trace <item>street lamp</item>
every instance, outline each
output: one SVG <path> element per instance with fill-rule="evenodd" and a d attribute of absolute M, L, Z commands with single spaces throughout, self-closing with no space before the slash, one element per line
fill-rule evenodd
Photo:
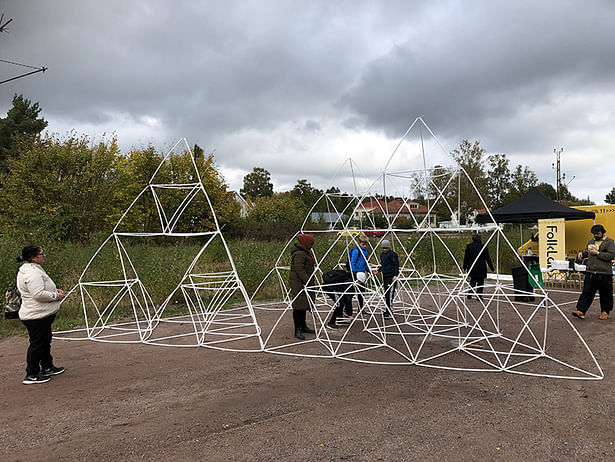
<path fill-rule="evenodd" d="M 554 148 L 554 152 L 556 155 L 556 167 L 552 162 L 552 168 L 556 168 L 556 194 L 558 203 L 561 199 L 561 179 L 560 158 L 561 154 L 563 151 L 563 147 L 558 150 Z"/>

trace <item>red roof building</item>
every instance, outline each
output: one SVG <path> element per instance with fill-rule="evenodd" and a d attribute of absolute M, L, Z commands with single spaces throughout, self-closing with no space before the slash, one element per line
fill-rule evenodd
<path fill-rule="evenodd" d="M 417 219 L 426 215 L 429 209 L 424 205 L 417 202 L 409 201 L 405 201 L 401 199 L 397 199 L 387 202 L 383 200 L 375 198 L 368 198 L 362 203 L 357 211 L 357 215 L 374 214 L 381 214 L 386 215 L 390 218 L 399 217 L 408 217 L 413 216 Z M 433 210 L 431 214 L 432 225 L 436 225 L 436 214 Z M 358 216 L 354 218 L 359 218 Z"/>

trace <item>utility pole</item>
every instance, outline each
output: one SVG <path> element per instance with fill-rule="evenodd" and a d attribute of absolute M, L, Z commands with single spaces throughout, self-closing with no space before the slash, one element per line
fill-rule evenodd
<path fill-rule="evenodd" d="M 561 179 L 560 156 L 563 151 L 563 147 L 558 150 L 554 148 L 554 152 L 556 155 L 556 165 L 552 163 L 552 168 L 556 168 L 556 195 L 558 203 L 561 199 Z"/>

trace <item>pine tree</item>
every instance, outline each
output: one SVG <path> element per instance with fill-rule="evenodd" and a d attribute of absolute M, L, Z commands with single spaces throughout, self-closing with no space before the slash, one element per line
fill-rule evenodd
<path fill-rule="evenodd" d="M 15 94 L 13 100 L 13 107 L 7 112 L 7 116 L 0 119 L 0 174 L 6 172 L 8 167 L 8 159 L 12 157 L 17 157 L 19 151 L 18 147 L 20 143 L 31 144 L 34 140 L 47 126 L 48 122 L 38 115 L 41 110 L 38 103 L 31 104 L 30 100 L 26 99 L 21 95 Z"/>

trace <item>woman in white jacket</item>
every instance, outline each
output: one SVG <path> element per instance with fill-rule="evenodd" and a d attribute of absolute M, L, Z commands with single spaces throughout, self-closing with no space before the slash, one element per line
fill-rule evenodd
<path fill-rule="evenodd" d="M 26 262 L 20 267 L 17 277 L 17 286 L 21 294 L 22 302 L 19 312 L 19 317 L 28 330 L 30 343 L 27 352 L 27 363 L 26 376 L 23 383 L 28 384 L 44 383 L 50 380 L 51 376 L 63 373 L 65 368 L 54 366 L 51 354 L 52 325 L 61 302 L 65 295 L 63 291 L 56 288 L 55 284 L 42 268 L 45 258 L 45 254 L 40 246 L 25 246 L 21 255 L 17 258 L 17 262 Z"/>

